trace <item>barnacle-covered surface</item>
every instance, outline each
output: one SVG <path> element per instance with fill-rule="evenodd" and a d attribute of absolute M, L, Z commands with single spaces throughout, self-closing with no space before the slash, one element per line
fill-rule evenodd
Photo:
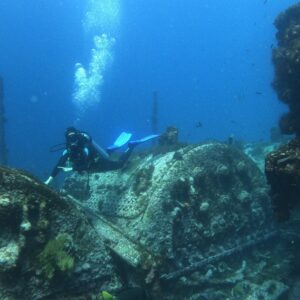
<path fill-rule="evenodd" d="M 126 240 L 122 245 L 118 242 L 119 238 L 110 233 L 110 228 L 105 229 L 95 226 L 109 240 L 111 249 L 136 270 L 144 270 L 143 276 L 149 293 L 160 299 L 242 299 L 276 299 L 285 294 L 288 288 L 285 282 L 285 277 L 288 272 L 291 257 L 281 255 L 284 246 L 279 243 L 272 244 L 273 239 L 278 239 L 278 231 L 273 225 L 272 211 L 266 183 L 262 173 L 251 159 L 234 147 L 217 143 L 209 143 L 200 145 L 187 146 L 161 154 L 141 156 L 135 159 L 125 170 L 89 175 L 79 175 L 72 176 L 65 182 L 65 190 L 75 197 L 80 195 L 75 188 L 81 186 L 85 191 L 80 200 L 83 205 L 114 226 Z"/>
<path fill-rule="evenodd" d="M 114 271 L 110 255 L 104 245 L 103 240 L 92 228 L 85 214 L 66 198 L 57 194 L 27 173 L 12 169 L 0 167 L 0 299 L 62 299 L 65 295 L 80 294 L 86 294 L 97 288 L 113 289 L 119 287 L 118 278 Z"/>
<path fill-rule="evenodd" d="M 300 135 L 300 54 L 300 4 L 296 4 L 280 14 L 275 21 L 275 25 L 278 31 L 276 36 L 278 41 L 278 47 L 273 50 L 273 61 L 275 68 L 275 78 L 273 84 L 274 88 L 276 91 L 280 100 L 289 106 L 289 112 L 282 116 L 280 123 L 280 128 L 284 134 L 293 134 Z"/>

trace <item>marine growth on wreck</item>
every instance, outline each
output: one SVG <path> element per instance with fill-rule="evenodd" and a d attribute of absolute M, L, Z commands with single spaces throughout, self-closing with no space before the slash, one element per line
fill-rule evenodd
<path fill-rule="evenodd" d="M 252 160 L 235 147 L 217 143 L 209 143 L 201 145 L 187 146 L 167 152 L 137 156 L 124 170 L 90 175 L 90 191 L 85 194 L 87 174 L 73 175 L 66 180 L 63 194 L 57 194 L 29 175 L 1 167 L 1 216 L 15 216 L 12 223 L 6 224 L 6 229 L 1 238 L 2 275 L 0 281 L 2 298 L 17 299 L 21 294 L 23 299 L 74 299 L 78 296 L 95 297 L 103 290 L 116 291 L 121 290 L 124 282 L 143 288 L 150 299 L 206 299 L 210 294 L 211 299 L 240 299 L 244 297 L 266 297 L 263 299 L 276 299 L 287 292 L 288 286 L 283 275 L 289 267 L 291 258 L 287 257 L 275 266 L 274 262 L 284 250 L 284 243 L 278 243 L 280 234 L 273 221 L 267 186 L 261 172 Z M 11 276 L 19 279 L 12 282 L 6 280 Z"/>
<path fill-rule="evenodd" d="M 278 96 L 279 100 L 286 104 L 288 106 L 289 112 L 283 115 L 279 123 L 281 129 L 284 134 L 296 134 L 298 138 L 300 134 L 300 101 L 299 103 L 300 95 L 300 12 L 300 4 L 296 4 L 280 14 L 275 20 L 275 24 L 277 31 L 276 35 L 278 43 L 278 47 L 273 50 L 273 62 L 275 69 L 275 77 L 273 82 L 273 86 Z"/>
<path fill-rule="evenodd" d="M 43 181 L 28 172 L 7 166 L 7 152 L 4 136 L 5 125 L 3 87 L 0 81 L 0 300 L 235 300 L 300 300 L 300 206 L 300 4 L 296 4 L 280 14 L 275 21 L 278 44 L 272 51 L 275 74 L 273 85 L 280 101 L 287 105 L 289 111 L 281 117 L 279 124 L 281 135 L 276 128 L 272 131 L 273 141 L 248 142 L 236 139 L 233 133 L 224 140 L 208 139 L 195 142 L 181 142 L 181 129 L 174 125 L 167 126 L 163 133 L 158 134 L 165 121 L 160 119 L 164 108 L 167 115 L 174 107 L 165 107 L 164 98 L 168 85 L 152 95 L 150 118 L 143 123 L 154 134 L 137 140 L 131 139 L 132 133 L 122 132 L 113 145 L 103 149 L 87 133 L 68 126 L 65 135 L 71 139 L 52 148 L 62 152 L 59 161 L 69 155 L 62 166 L 58 163 L 55 167 L 60 172 L 73 171 L 57 182 L 53 179 L 58 173 Z M 113 47 L 118 41 L 118 27 L 121 21 L 121 8 L 119 0 L 89 0 L 82 24 L 92 46 L 88 64 L 75 63 L 74 101 L 79 124 L 88 109 L 99 103 L 107 70 L 114 57 Z M 101 172 L 88 163 L 80 165 L 81 159 L 89 156 L 91 148 L 86 147 L 86 140 L 108 160 L 118 158 L 121 147 L 128 147 L 120 155 L 132 154 L 117 167 Z M 196 130 L 201 131 L 207 122 L 196 120 Z M 197 92 L 201 89 L 198 79 L 191 76 Z M 73 137 L 77 134 L 84 136 L 83 146 Z M 218 95 L 218 81 L 214 78 L 214 94 Z M 292 136 L 287 144 L 281 134 Z M 111 34 L 97 32 L 106 29 L 111 29 Z M 213 122 L 219 121 L 212 108 Z M 184 44 L 184 48 L 194 47 L 195 39 L 192 45 Z M 139 54 L 136 50 L 135 59 L 139 63 Z M 170 59 L 164 53 L 160 53 L 165 60 Z M 71 148 L 77 150 L 72 158 Z M 228 113 L 226 108 L 222 113 L 222 117 Z M 37 96 L 30 99 L 36 104 Z M 176 73 L 181 79 L 186 75 Z M 169 43 L 166 36 L 162 43 Z M 140 92 L 137 86 L 133 94 Z M 195 104 L 195 110 L 203 109 Z M 74 161 L 79 161 L 77 170 Z M 255 92 L 261 97 L 263 92 Z M 97 162 L 102 161 L 99 154 Z M 217 49 L 208 49 L 213 53 Z M 70 63 L 64 58 L 63 63 Z"/>
<path fill-rule="evenodd" d="M 299 155 L 300 151 L 299 141 L 300 135 L 300 47 L 300 4 L 296 4 L 280 14 L 275 21 L 275 25 L 277 29 L 277 35 L 278 47 L 273 50 L 273 62 L 275 69 L 275 77 L 273 86 L 280 100 L 288 106 L 289 111 L 282 116 L 279 123 L 282 133 L 290 135 L 294 134 L 295 138 L 291 141 L 274 152 L 270 153 L 266 159 L 266 174 L 268 181 L 271 186 L 271 194 L 274 210 L 278 220 L 285 221 L 290 218 L 290 213 L 299 202 L 300 184 L 300 159 Z"/>

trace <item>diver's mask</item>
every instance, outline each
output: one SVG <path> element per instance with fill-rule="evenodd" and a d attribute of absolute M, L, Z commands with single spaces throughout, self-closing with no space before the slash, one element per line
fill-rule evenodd
<path fill-rule="evenodd" d="M 73 132 L 70 132 L 70 133 L 66 135 L 66 141 L 67 149 L 71 157 L 74 158 L 78 156 L 78 152 L 80 152 L 79 138 L 77 133 Z"/>

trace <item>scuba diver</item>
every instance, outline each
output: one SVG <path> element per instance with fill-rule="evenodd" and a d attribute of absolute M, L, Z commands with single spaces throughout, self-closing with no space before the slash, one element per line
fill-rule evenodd
<path fill-rule="evenodd" d="M 96 144 L 92 139 L 90 135 L 73 127 L 68 127 L 65 132 L 65 140 L 66 138 L 65 149 L 62 155 L 53 170 L 50 176 L 45 182 L 46 185 L 50 184 L 60 171 L 68 172 L 71 171 L 83 172 L 81 171 L 96 172 L 103 172 L 115 170 L 123 168 L 123 167 L 128 160 L 135 146 L 157 137 L 159 135 L 151 135 L 141 139 L 140 140 L 130 141 L 132 134 L 124 132 L 122 132 L 113 145 L 109 147 L 105 150 Z M 110 159 L 110 154 L 125 145 L 127 143 L 128 148 L 120 157 L 117 161 Z"/>

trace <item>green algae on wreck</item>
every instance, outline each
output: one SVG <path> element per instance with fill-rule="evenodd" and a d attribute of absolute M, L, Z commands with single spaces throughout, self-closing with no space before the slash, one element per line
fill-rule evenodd
<path fill-rule="evenodd" d="M 63 233 L 65 234 L 58 234 L 55 239 L 49 240 L 42 252 L 39 254 L 38 258 L 42 271 L 46 278 L 50 280 L 58 273 L 62 273 L 66 274 L 69 271 L 73 269 L 74 265 L 74 259 L 70 253 L 70 246 L 72 242 L 71 235 Z"/>

